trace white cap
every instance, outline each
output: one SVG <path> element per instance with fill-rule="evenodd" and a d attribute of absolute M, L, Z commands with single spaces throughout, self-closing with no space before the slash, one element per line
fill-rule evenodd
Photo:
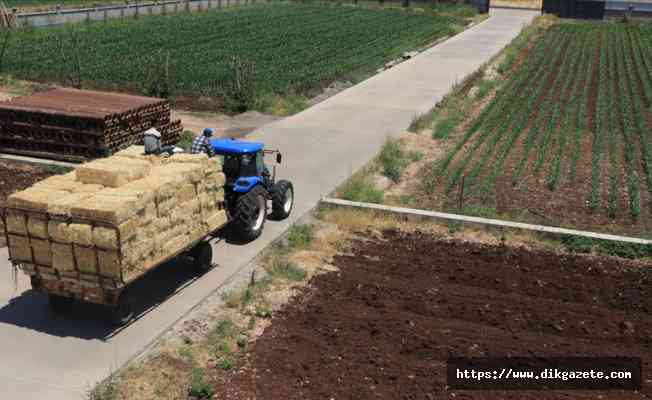
<path fill-rule="evenodd" d="M 154 136 L 160 138 L 161 136 L 160 132 L 156 129 L 155 128 L 151 128 L 144 132 L 144 135 L 149 136 Z"/>

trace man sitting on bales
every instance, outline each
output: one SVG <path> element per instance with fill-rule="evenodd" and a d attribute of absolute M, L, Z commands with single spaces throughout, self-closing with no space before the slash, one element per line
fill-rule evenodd
<path fill-rule="evenodd" d="M 206 128 L 201 135 L 195 138 L 192 144 L 191 150 L 191 154 L 200 154 L 204 153 L 208 155 L 208 157 L 212 157 L 214 154 L 214 152 L 209 139 L 213 136 L 213 128 Z"/>
<path fill-rule="evenodd" d="M 175 146 L 161 146 L 161 135 L 159 131 L 155 128 L 151 128 L 144 132 L 143 142 L 145 150 L 145 155 L 165 155 L 163 154 L 172 155 L 174 152 Z"/>

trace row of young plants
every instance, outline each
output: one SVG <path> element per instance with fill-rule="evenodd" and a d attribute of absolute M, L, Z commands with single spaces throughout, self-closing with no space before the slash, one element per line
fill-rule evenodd
<path fill-rule="evenodd" d="M 527 61 L 515 71 L 513 76 L 499 92 L 485 110 L 473 123 L 462 139 L 447 156 L 442 163 L 440 169 L 440 174 L 445 175 L 450 164 L 457 153 L 473 138 L 473 143 L 463 158 L 449 175 L 447 182 L 447 191 L 450 192 L 458 183 L 467 166 L 475 158 L 475 153 L 483 144 L 486 138 L 490 136 L 507 119 L 506 115 L 516 112 L 513 106 L 519 101 L 518 95 L 529 84 L 536 73 L 541 62 L 549 56 L 551 51 L 555 54 L 560 51 L 562 41 L 557 41 L 558 37 L 547 37 L 530 51 L 529 60 L 536 60 L 535 62 Z"/>
<path fill-rule="evenodd" d="M 590 190 L 587 200 L 593 210 L 615 217 L 621 214 L 620 208 L 625 198 L 628 213 L 635 218 L 641 214 L 643 192 L 652 199 L 652 144 L 648 134 L 652 124 L 652 50 L 652 29 L 636 25 L 613 25 L 580 23 L 554 25 L 534 47 L 523 62 L 500 88 L 494 98 L 439 164 L 439 175 L 445 177 L 446 193 L 450 194 L 464 178 L 464 190 L 472 189 L 472 195 L 490 195 L 499 175 L 510 174 L 514 185 L 519 185 L 525 173 L 539 175 L 545 171 L 547 187 L 552 191 L 558 190 L 563 183 L 571 185 L 576 181 L 584 143 L 590 143 Z M 516 160 L 514 169 L 506 172 L 505 167 L 507 158 Z"/>
<path fill-rule="evenodd" d="M 520 112 L 517 118 L 511 121 L 506 131 L 512 132 L 502 145 L 492 164 L 489 175 L 485 178 L 479 190 L 479 191 L 489 195 L 498 175 L 503 172 L 503 165 L 514 145 L 521 136 L 527 129 L 528 123 L 534 115 L 537 118 L 541 110 L 538 106 L 538 100 L 548 93 L 554 92 L 556 86 L 550 86 L 549 83 L 552 73 L 554 72 L 552 68 L 542 68 L 541 74 L 533 79 L 529 88 L 523 92 L 522 100 L 525 100 L 525 105 L 520 107 Z M 560 72 L 569 69 L 573 70 L 576 64 L 575 59 L 568 63 L 568 57 L 565 57 Z M 572 42 L 570 48 L 564 51 L 573 51 L 577 50 L 581 43 L 577 42 Z M 561 91 L 566 92 L 569 81 L 564 84 L 565 88 Z M 480 168 L 484 169 L 485 165 L 480 165 Z M 541 67 L 545 66 L 547 63 L 542 63 Z M 572 28 L 569 34 L 573 35 Z M 555 79 L 555 84 L 560 82 Z M 551 121 L 555 120 L 554 115 Z M 553 126 L 555 122 L 550 122 Z M 563 57 L 560 53 L 559 57 Z"/>
<path fill-rule="evenodd" d="M 522 175 L 526 169 L 530 158 L 530 154 L 534 148 L 540 135 L 546 127 L 546 123 L 551 117 L 552 104 L 554 99 L 555 94 L 555 90 L 549 90 L 539 106 L 540 108 L 539 112 L 527 134 L 520 158 L 516 166 L 512 175 L 512 184 L 517 185 L 521 180 Z M 562 53 L 561 48 L 556 58 L 552 60 L 551 65 L 562 62 L 566 52 Z M 561 78 L 561 74 L 557 73 L 557 75 L 551 77 L 553 80 L 549 83 L 553 87 L 557 87 Z M 555 31 L 548 34 L 560 34 Z"/>
<path fill-rule="evenodd" d="M 579 59 L 575 58 L 573 72 L 568 82 L 570 87 L 564 111 L 557 142 L 557 149 L 553 154 L 553 158 L 551 162 L 551 170 L 548 177 L 548 187 L 552 190 L 556 190 L 560 183 L 562 170 L 564 162 L 564 155 L 571 134 L 577 130 L 577 124 L 578 104 L 581 100 L 581 96 L 583 92 L 583 88 L 586 83 L 586 67 L 591 54 L 588 53 L 589 45 L 589 35 L 581 35 L 580 40 L 581 46 L 579 52 Z"/>

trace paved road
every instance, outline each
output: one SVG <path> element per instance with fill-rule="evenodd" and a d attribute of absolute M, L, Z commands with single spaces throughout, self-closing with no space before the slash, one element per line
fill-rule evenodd
<path fill-rule="evenodd" d="M 28 289 L 28 281 L 19 273 L 16 290 L 6 258 L 6 249 L 0 250 L 0 384 L 3 398 L 38 399 L 75 399 L 94 382 L 106 376 L 110 369 L 122 364 L 140 351 L 193 306 L 218 287 L 289 226 L 290 221 L 269 223 L 263 236 L 254 243 L 244 246 L 223 243 L 215 244 L 216 260 L 221 266 L 195 282 L 173 265 L 162 269 L 142 284 L 147 303 L 154 306 L 152 310 L 122 331 L 114 332 L 97 317 L 101 310 L 95 307 L 80 306 L 72 319 L 56 318 L 50 314 L 44 298 Z M 298 200 L 294 219 L 309 211 L 319 199 L 377 154 L 385 138 L 403 131 L 415 115 L 426 111 L 449 91 L 452 85 L 482 65 L 515 37 L 522 26 L 534 17 L 533 13 L 500 10 L 495 12 L 489 20 L 427 51 L 415 58 L 343 92 L 297 115 L 264 127 L 257 136 L 270 146 L 282 149 L 286 160 L 280 171 L 296 183 Z"/>

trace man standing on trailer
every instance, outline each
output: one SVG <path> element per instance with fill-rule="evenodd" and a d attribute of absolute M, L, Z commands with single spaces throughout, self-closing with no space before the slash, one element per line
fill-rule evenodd
<path fill-rule="evenodd" d="M 214 132 L 212 128 L 205 128 L 202 134 L 194 139 L 191 149 L 191 154 L 200 154 L 204 153 L 208 155 L 208 157 L 213 157 L 214 153 L 212 146 L 210 142 L 210 138 L 212 137 Z"/>

